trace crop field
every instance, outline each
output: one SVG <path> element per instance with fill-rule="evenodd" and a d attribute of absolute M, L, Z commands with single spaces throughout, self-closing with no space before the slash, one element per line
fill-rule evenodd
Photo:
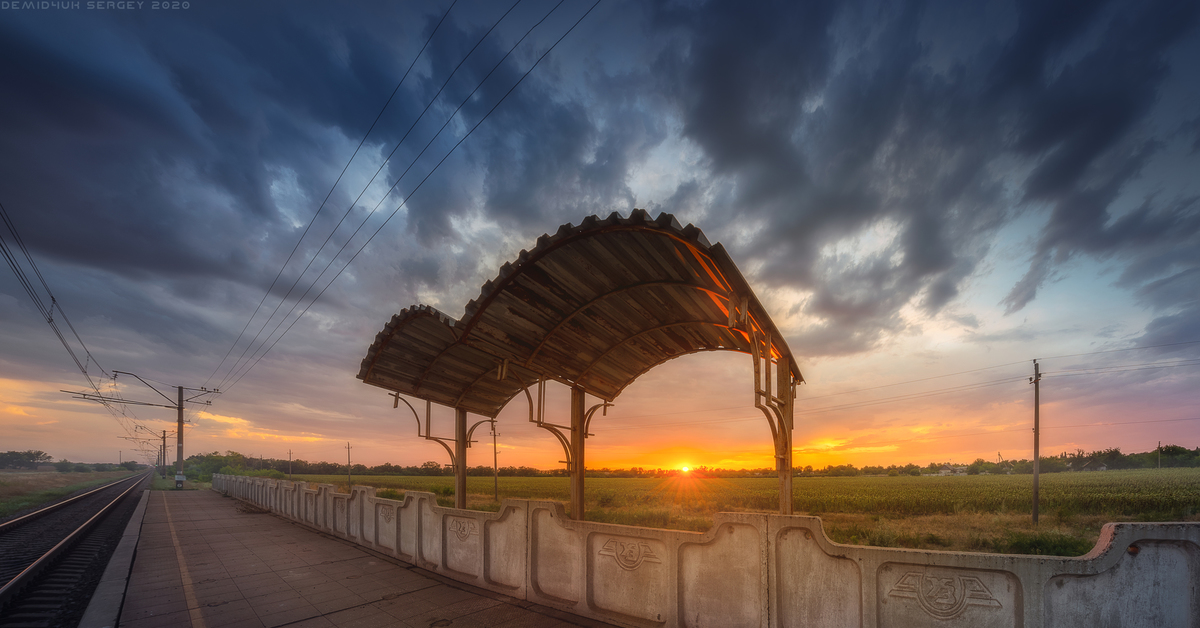
<path fill-rule="evenodd" d="M 1031 524 L 1032 479 L 1030 475 L 890 477 L 798 477 L 793 480 L 795 513 L 821 516 L 827 533 L 836 542 L 870 545 L 955 550 L 1081 555 L 1093 546 L 1103 523 L 1111 521 L 1200 521 L 1200 468 L 1042 474 L 1040 481 L 1040 525 Z M 585 516 L 592 521 L 698 531 L 708 530 L 715 512 L 730 511 L 776 512 L 777 508 L 777 478 L 715 478 L 677 477 L 669 478 L 587 478 Z M 436 492 L 442 505 L 453 506 L 453 477 L 357 476 L 353 483 L 391 490 L 383 496 L 400 497 L 408 490 Z M 499 498 L 541 499 L 567 502 L 569 497 L 568 478 L 532 477 L 503 477 L 499 479 Z M 499 505 L 493 498 L 493 478 L 468 477 L 468 507 L 480 510 L 496 510 Z M 346 487 L 346 476 L 298 476 L 294 479 Z"/>

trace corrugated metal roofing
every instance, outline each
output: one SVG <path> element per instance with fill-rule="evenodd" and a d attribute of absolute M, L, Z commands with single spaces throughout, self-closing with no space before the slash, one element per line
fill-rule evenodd
<path fill-rule="evenodd" d="M 644 210 L 636 210 L 626 219 L 615 213 L 603 219 L 591 215 L 578 226 L 564 225 L 553 235 L 543 235 L 532 250 L 521 252 L 516 262 L 503 265 L 497 278 L 484 284 L 479 297 L 467 304 L 462 321 L 420 304 L 393 316 L 369 348 L 358 375 L 365 383 L 493 418 L 512 397 L 542 377 L 585 389 L 588 394 L 611 401 L 641 374 L 669 359 L 702 351 L 728 350 L 751 353 L 750 329 L 771 340 L 771 353 L 789 368 L 796 381 L 803 381 L 789 348 L 723 247 L 712 243 L 692 224 L 682 228 L 672 215 L 664 213 L 652 220 Z M 741 310 L 743 302 L 749 317 L 731 322 L 730 309 Z M 504 380 L 498 377 L 506 359 L 508 366 Z"/>

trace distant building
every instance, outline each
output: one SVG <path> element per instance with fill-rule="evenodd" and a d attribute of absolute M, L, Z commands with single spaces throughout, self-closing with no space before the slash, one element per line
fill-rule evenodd
<path fill-rule="evenodd" d="M 946 465 L 941 468 L 938 474 L 942 476 L 957 475 L 966 475 L 968 470 L 968 466 L 956 466 Z"/>

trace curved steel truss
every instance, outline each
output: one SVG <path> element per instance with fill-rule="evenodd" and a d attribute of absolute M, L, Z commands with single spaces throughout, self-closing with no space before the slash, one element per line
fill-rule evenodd
<path fill-rule="evenodd" d="M 466 450 L 475 427 L 494 418 L 513 397 L 524 392 L 529 405 L 530 421 L 552 433 L 564 449 L 565 463 L 572 477 L 572 516 L 582 517 L 583 451 L 589 423 L 597 410 L 605 412 L 622 390 L 646 371 L 670 359 L 702 351 L 739 351 L 753 356 L 756 404 L 770 424 L 781 483 L 781 512 L 791 511 L 791 438 L 795 385 L 803 380 L 790 349 L 722 245 L 711 244 L 694 225 L 681 226 L 669 213 L 653 219 L 642 209 L 628 216 L 587 217 L 580 226 L 564 225 L 553 235 L 543 235 L 532 250 L 521 252 L 516 261 L 502 266 L 497 277 L 483 286 L 480 296 L 467 304 L 463 318 L 457 320 L 429 306 L 416 305 L 393 316 L 369 348 L 357 376 L 366 383 L 390 390 L 399 402 L 401 393 L 427 401 L 425 432 L 417 411 L 406 401 L 418 422 L 418 435 L 441 443 L 451 456 L 465 493 Z M 545 421 L 545 382 L 555 380 L 572 389 L 570 426 Z M 429 403 L 438 403 L 456 409 L 456 431 L 453 439 L 429 435 Z M 467 412 L 488 417 L 467 429 Z M 597 397 L 601 402 L 585 409 L 585 396 Z"/>

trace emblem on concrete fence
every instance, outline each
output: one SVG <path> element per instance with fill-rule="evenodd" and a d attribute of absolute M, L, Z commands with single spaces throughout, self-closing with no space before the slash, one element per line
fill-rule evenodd
<path fill-rule="evenodd" d="M 382 516 L 386 523 L 392 523 L 394 516 L 394 511 L 393 507 L 385 505 L 381 508 L 381 512 Z"/>
<path fill-rule="evenodd" d="M 636 570 L 644 563 L 661 563 L 660 559 L 652 550 L 649 544 L 636 540 L 629 542 L 620 541 L 616 539 L 609 539 L 599 551 L 598 555 L 612 557 L 622 569 L 629 571 Z"/>
<path fill-rule="evenodd" d="M 346 509 L 346 505 L 344 501 L 340 500 L 336 500 L 337 511 L 339 514 L 344 513 Z"/>
<path fill-rule="evenodd" d="M 478 535 L 476 523 L 474 520 L 456 519 L 452 519 L 449 526 L 449 530 L 457 536 L 460 541 L 466 541 L 472 535 Z"/>
<path fill-rule="evenodd" d="M 1002 608 L 1001 604 L 978 578 L 972 576 L 956 575 L 938 575 L 913 571 L 905 573 L 897 582 L 888 593 L 889 597 L 915 599 L 925 612 L 936 619 L 945 620 L 957 617 L 969 606 L 978 606 L 994 608 Z"/>

